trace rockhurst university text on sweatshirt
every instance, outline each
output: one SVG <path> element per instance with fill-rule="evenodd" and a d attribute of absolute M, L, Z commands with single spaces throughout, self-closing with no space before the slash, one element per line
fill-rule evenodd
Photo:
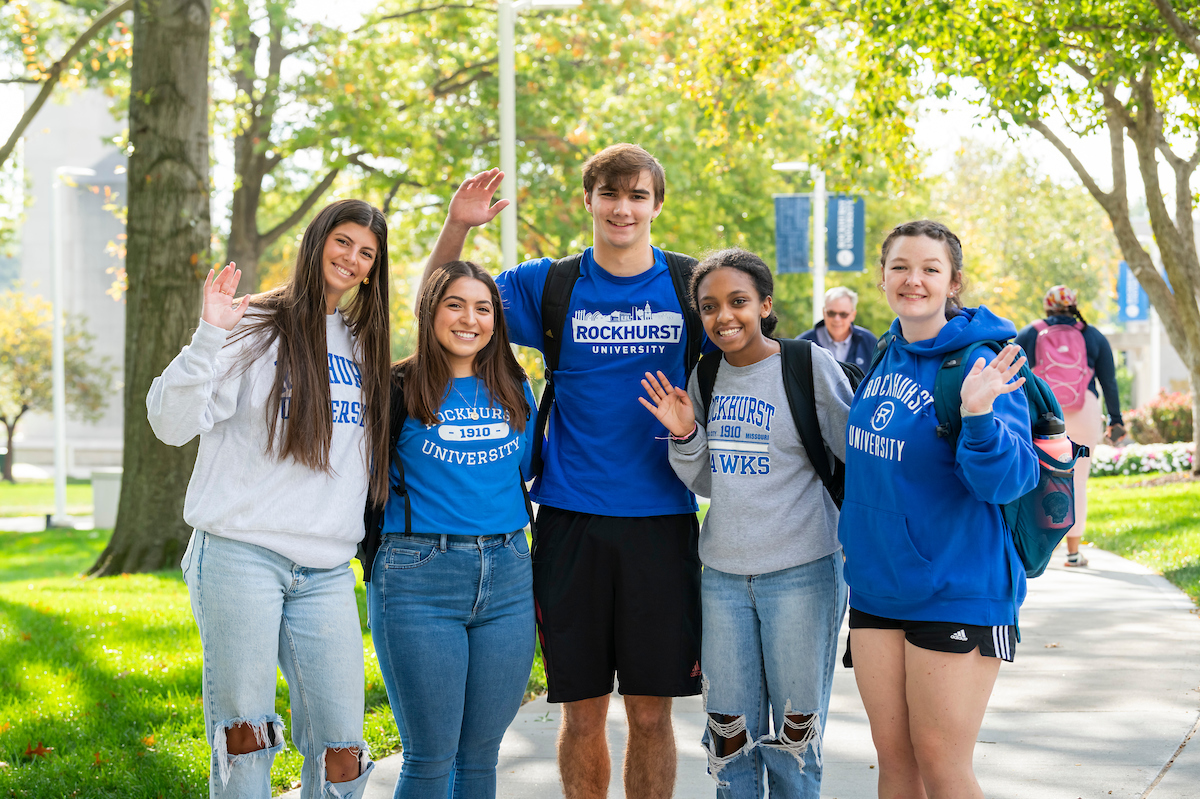
<path fill-rule="evenodd" d="M 349 561 L 363 535 L 362 517 L 368 486 L 360 368 L 357 363 L 354 340 L 339 311 L 326 317 L 326 338 L 333 425 L 328 473 L 301 465 L 290 458 L 282 460 L 268 450 L 266 408 L 275 375 L 276 343 L 249 366 L 240 361 L 253 342 L 244 338 L 225 347 L 229 332 L 202 321 L 191 341 L 152 384 L 147 399 L 148 420 L 160 441 L 179 447 L 200 434 L 199 452 L 185 498 L 184 517 L 188 524 L 202 531 L 271 549 L 303 567 L 331 568 Z M 282 423 L 276 429 L 278 438 L 286 425 L 291 388 L 286 389 L 281 408 Z"/>
<path fill-rule="evenodd" d="M 406 420 L 397 446 L 405 471 L 405 483 L 409 493 L 412 533 L 483 535 L 512 532 L 524 528 L 529 521 L 520 475 L 528 472 L 536 406 L 530 386 L 525 384 L 525 397 L 531 411 L 523 432 L 518 433 L 503 406 L 491 404 L 484 383 L 476 377 L 455 378 L 438 412 L 438 423 L 430 426 L 410 416 Z M 391 494 L 385 510 L 384 533 L 405 532 L 404 501 Z"/>
<path fill-rule="evenodd" d="M 686 378 L 684 317 L 662 251 L 654 248 L 655 265 L 637 276 L 613 276 L 595 263 L 590 247 L 583 254 L 580 279 L 575 283 L 564 328 L 559 369 L 554 373 L 555 399 L 548 421 L 543 472 L 530 493 L 538 503 L 565 510 L 611 516 L 647 516 L 696 512 L 695 500 L 669 467 L 665 434 L 661 424 L 638 403 L 644 373 L 662 370 L 673 384 L 682 385 Z M 512 341 L 525 346 L 543 348 L 542 293 L 552 260 L 545 258 L 523 263 L 497 276 Z"/>
<path fill-rule="evenodd" d="M 727 573 L 745 575 L 769 573 L 809 563 L 837 551 L 838 509 L 810 464 L 788 405 L 779 353 L 754 364 L 740 368 L 722 361 L 715 380 L 707 424 L 695 372 L 687 388 L 699 423 L 695 438 L 685 443 L 671 441 L 670 462 L 677 474 L 693 491 L 712 500 L 700 532 L 699 551 L 703 565 Z M 845 428 L 852 394 L 848 380 L 831 354 L 814 345 L 812 355 L 817 416 L 823 437 L 840 460 L 845 456 Z"/>
<path fill-rule="evenodd" d="M 914 343 L 903 340 L 898 319 L 890 329 L 896 336 L 883 359 L 856 390 L 847 428 L 846 487 L 839 526 L 851 607 L 871 614 L 895 619 L 954 622 L 988 626 L 1015 624 L 1015 610 L 1026 594 L 1025 576 L 999 507 L 1032 489 L 1038 481 L 1038 464 L 1031 440 L 1028 408 L 1024 392 L 1019 390 L 997 397 L 991 413 L 964 418 L 955 454 L 946 439 L 938 437 L 933 392 L 944 355 L 978 342 L 1009 339 L 1017 332 L 1011 323 L 982 308 L 966 310 L 947 322 L 935 338 Z M 992 350 L 983 345 L 969 353 L 967 364 L 996 357 Z"/>

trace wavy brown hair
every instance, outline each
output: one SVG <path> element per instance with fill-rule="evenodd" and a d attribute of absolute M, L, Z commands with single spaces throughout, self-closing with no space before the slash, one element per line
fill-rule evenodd
<path fill-rule="evenodd" d="M 253 297 L 254 318 L 241 327 L 233 340 L 254 336 L 245 364 L 263 356 L 273 343 L 279 342 L 274 382 L 266 408 L 269 447 L 281 460 L 289 457 L 310 468 L 330 472 L 329 454 L 333 427 L 326 334 L 326 301 L 322 259 L 326 239 L 337 226 L 350 222 L 369 228 L 379 242 L 367 282 L 349 293 L 340 310 L 355 339 L 355 353 L 361 371 L 363 408 L 370 473 L 369 497 L 379 506 L 386 501 L 388 486 L 388 431 L 390 340 L 389 323 L 387 225 L 383 213 L 362 200 L 347 199 L 327 205 L 305 229 L 292 277 L 284 285 Z M 280 410 L 285 392 L 291 392 L 287 424 L 279 430 Z"/>
<path fill-rule="evenodd" d="M 427 425 L 438 424 L 438 412 L 449 391 L 453 377 L 450 362 L 432 327 L 439 305 L 452 283 L 462 277 L 474 278 L 488 287 L 494 312 L 494 326 L 492 338 L 474 357 L 475 374 L 484 384 L 490 406 L 500 405 L 508 412 L 510 425 L 519 432 L 524 430 L 531 410 L 524 393 L 525 373 L 517 361 L 511 347 L 498 289 L 491 275 L 475 263 L 461 260 L 447 263 L 435 269 L 424 282 L 417 308 L 417 347 L 415 353 L 393 366 L 404 385 L 408 414 Z"/>

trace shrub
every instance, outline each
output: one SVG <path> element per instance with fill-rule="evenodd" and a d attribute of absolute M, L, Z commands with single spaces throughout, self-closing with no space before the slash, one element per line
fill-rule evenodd
<path fill-rule="evenodd" d="M 1129 432 L 1138 444 L 1186 442 L 1193 440 L 1192 394 L 1179 392 L 1168 393 L 1160 390 L 1159 394 L 1151 401 L 1129 413 L 1126 417 Z"/>
<path fill-rule="evenodd" d="M 1154 472 L 1175 472 L 1191 470 L 1194 457 L 1194 443 L 1188 442 L 1168 444 L 1134 445 L 1118 448 L 1102 445 L 1093 448 L 1089 475 L 1094 476 L 1133 475 Z"/>

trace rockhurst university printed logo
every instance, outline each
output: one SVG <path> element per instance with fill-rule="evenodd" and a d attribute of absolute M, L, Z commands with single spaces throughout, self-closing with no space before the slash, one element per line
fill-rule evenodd
<path fill-rule="evenodd" d="M 648 300 L 643 308 L 633 307 L 630 312 L 616 311 L 606 314 L 596 311 L 577 310 L 571 320 L 573 341 L 591 347 L 593 353 L 614 355 L 656 353 L 665 353 L 666 345 L 679 343 L 682 337 L 684 326 L 683 314 L 677 312 L 665 311 L 654 312 Z"/>

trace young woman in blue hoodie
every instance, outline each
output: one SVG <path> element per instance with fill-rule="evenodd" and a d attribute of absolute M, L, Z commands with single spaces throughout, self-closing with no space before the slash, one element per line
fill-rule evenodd
<path fill-rule="evenodd" d="M 851 655 L 879 759 L 879 797 L 983 797 L 972 768 L 973 748 L 1001 662 L 1014 658 L 1016 611 L 1026 592 L 1024 572 L 1003 520 L 1001 506 L 1032 489 L 1039 478 L 1021 377 L 1013 380 L 1023 362 L 1019 347 L 1009 344 L 997 356 L 984 342 L 1010 340 L 1016 327 L 983 308 L 964 308 L 959 298 L 963 287 L 961 244 L 956 236 L 939 222 L 920 221 L 901 224 L 888 235 L 881 248 L 881 286 L 897 318 L 886 335 L 890 340 L 882 359 L 856 392 L 847 427 L 846 490 L 838 532 L 846 555 L 845 576 L 850 588 Z M 972 365 L 961 387 L 962 428 L 955 451 L 938 433 L 933 397 L 935 378 L 946 354 L 976 344 L 966 362 Z"/>

